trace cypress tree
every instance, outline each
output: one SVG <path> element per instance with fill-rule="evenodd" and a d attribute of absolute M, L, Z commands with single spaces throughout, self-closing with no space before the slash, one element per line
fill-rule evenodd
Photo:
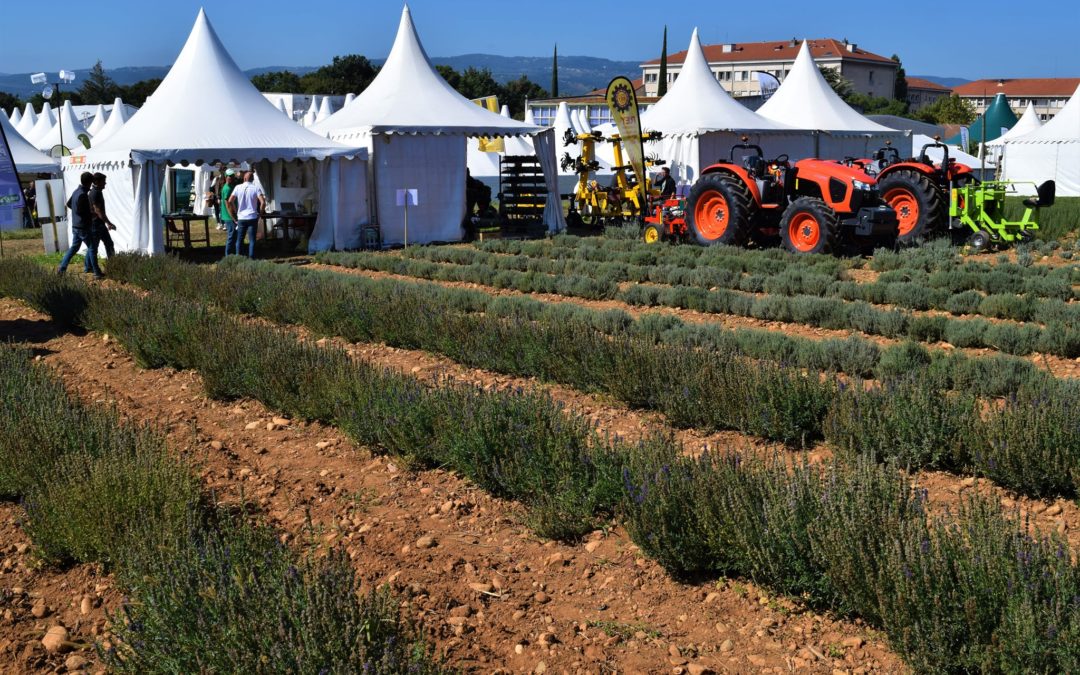
<path fill-rule="evenodd" d="M 551 85 L 551 98 L 558 98 L 559 94 L 558 87 L 558 66 L 557 43 L 554 49 L 552 68 Z"/>
<path fill-rule="evenodd" d="M 662 49 L 659 73 L 659 81 L 657 95 L 661 97 L 667 93 L 667 29 L 664 25 Z"/>

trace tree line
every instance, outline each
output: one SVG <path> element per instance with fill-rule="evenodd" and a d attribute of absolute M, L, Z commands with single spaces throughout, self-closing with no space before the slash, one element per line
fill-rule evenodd
<path fill-rule="evenodd" d="M 263 92 L 273 92 L 330 95 L 360 94 L 377 76 L 380 68 L 361 55 L 334 56 L 331 63 L 303 75 L 299 75 L 290 71 L 276 71 L 255 75 L 251 79 L 256 88 Z M 497 96 L 501 104 L 508 105 L 511 115 L 519 120 L 523 118 L 526 100 L 545 98 L 549 96 L 547 91 L 524 75 L 517 79 L 504 83 L 498 83 L 489 69 L 469 67 L 460 72 L 449 66 L 439 64 L 435 69 L 453 88 L 465 97 L 471 99 L 489 96 Z"/>

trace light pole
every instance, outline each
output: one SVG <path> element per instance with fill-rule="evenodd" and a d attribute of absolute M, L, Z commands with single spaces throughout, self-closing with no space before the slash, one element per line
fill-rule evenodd
<path fill-rule="evenodd" d="M 65 84 L 69 84 L 75 80 L 75 72 L 63 69 L 58 72 L 58 78 L 56 82 L 52 84 L 48 83 L 47 75 L 43 72 L 37 73 L 31 75 L 31 82 L 34 84 L 39 84 L 43 85 L 41 93 L 46 100 L 50 99 L 55 91 L 59 96 L 61 83 Z M 62 115 L 58 115 L 57 119 L 59 127 L 60 147 L 60 156 L 63 156 L 66 149 L 63 138 Z"/>

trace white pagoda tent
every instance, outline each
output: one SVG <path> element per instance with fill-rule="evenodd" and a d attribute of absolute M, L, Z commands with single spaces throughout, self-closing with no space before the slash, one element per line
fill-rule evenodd
<path fill-rule="evenodd" d="M 498 178 L 500 174 L 500 158 L 509 155 L 513 156 L 532 155 L 536 154 L 529 139 L 521 137 L 507 137 L 503 139 L 503 150 L 496 152 L 486 152 L 479 149 L 479 139 L 469 139 L 467 161 L 469 171 L 473 177 L 481 177 Z M 508 106 L 503 105 L 500 111 L 501 116 L 508 119 L 511 117 Z"/>
<path fill-rule="evenodd" d="M 79 137 L 80 135 L 89 136 L 85 127 L 75 116 L 70 101 L 64 101 L 57 116 L 57 123 L 48 131 L 42 135 L 36 136 L 33 142 L 36 147 L 44 152 L 48 152 L 55 146 L 62 145 L 76 154 L 86 149 L 86 146 Z"/>
<path fill-rule="evenodd" d="M 1007 140 L 1017 139 L 1025 135 L 1033 132 L 1043 126 L 1043 123 L 1036 112 L 1033 103 L 1029 101 L 1025 111 L 1016 124 L 1005 133 L 993 140 L 986 143 L 987 148 L 996 148 L 1001 149 Z"/>
<path fill-rule="evenodd" d="M 92 136 L 96 136 L 106 124 L 107 120 L 107 115 L 103 104 L 98 104 L 95 109 L 93 117 L 93 120 L 87 128 L 87 130 Z"/>
<path fill-rule="evenodd" d="M 8 118 L 10 124 L 13 128 L 18 126 L 22 119 L 22 113 L 16 105 L 12 111 Z"/>
<path fill-rule="evenodd" d="M 1005 139 L 1003 160 L 1004 176 L 1006 180 L 1022 182 L 1017 187 L 1022 194 L 1034 194 L 1036 185 L 1048 179 L 1055 179 L 1057 196 L 1080 196 L 1080 86 L 1066 104 L 1055 116 L 1040 127 L 1020 137 Z"/>
<path fill-rule="evenodd" d="M 405 240 L 404 209 L 399 205 L 400 190 L 416 189 L 417 203 L 408 206 L 409 224 L 408 241 L 417 243 L 461 240 L 463 233 L 468 137 L 534 136 L 538 155 L 547 177 L 548 196 L 542 219 L 550 232 L 565 229 L 557 185 L 554 139 L 552 132 L 489 112 L 460 95 L 435 71 L 418 37 L 407 5 L 403 10 L 395 42 L 386 61 L 374 81 L 350 103 L 324 122 L 314 125 L 313 130 L 330 138 L 370 149 L 376 220 L 384 243 L 399 243 Z"/>
<path fill-rule="evenodd" d="M 24 138 L 33 144 L 38 147 L 37 139 L 42 138 L 52 130 L 56 123 L 56 117 L 52 110 L 50 103 L 47 100 L 43 105 L 41 112 L 36 118 L 36 121 L 31 129 L 27 132 L 23 133 Z"/>
<path fill-rule="evenodd" d="M 14 125 L 17 131 L 26 139 L 37 123 L 37 116 L 32 105 L 28 102 L 25 107 L 21 120 Z"/>
<path fill-rule="evenodd" d="M 748 136 L 747 144 L 760 145 L 767 159 L 786 153 L 794 159 L 812 155 L 815 147 L 815 132 L 790 127 L 786 124 L 763 117 L 734 100 L 713 75 L 702 50 L 697 29 L 694 29 L 680 75 L 661 99 L 642 114 L 643 130 L 663 133 L 661 141 L 647 143 L 646 153 L 665 160 L 676 182 L 690 184 L 697 179 L 701 168 L 731 157 L 732 146 L 742 143 L 742 136 Z M 738 162 L 746 151 L 733 159 Z"/>
<path fill-rule="evenodd" d="M 106 120 L 104 124 L 92 138 L 92 145 L 95 146 L 101 145 L 107 139 L 117 132 L 129 120 L 128 108 L 118 96 L 114 102 Z"/>
<path fill-rule="evenodd" d="M 811 156 L 827 159 L 841 159 L 845 157 L 867 157 L 890 140 L 904 158 L 911 155 L 912 147 L 909 133 L 891 129 L 866 118 L 843 101 L 827 83 L 813 60 L 809 46 L 804 42 L 790 70 L 780 87 L 757 111 L 760 115 L 791 127 L 818 131 L 816 150 Z"/>
<path fill-rule="evenodd" d="M 106 191 L 107 207 L 119 230 L 114 236 L 118 250 L 156 254 L 164 251 L 164 222 L 160 211 L 166 166 L 246 162 L 269 168 L 273 162 L 319 162 L 317 232 L 342 245 L 358 244 L 368 215 L 365 151 L 331 141 L 302 129 L 288 119 L 255 88 L 231 58 L 204 13 L 200 10 L 188 39 L 166 77 L 145 104 L 122 127 L 83 156 L 68 158 L 63 165 L 68 192 L 74 189 L 81 171 L 100 171 L 109 177 L 110 189 Z M 273 184 L 263 172 L 260 180 L 272 200 Z"/>

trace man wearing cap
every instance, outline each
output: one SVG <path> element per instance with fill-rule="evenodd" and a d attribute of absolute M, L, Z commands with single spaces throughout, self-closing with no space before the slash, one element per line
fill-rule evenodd
<path fill-rule="evenodd" d="M 231 253 L 239 254 L 239 243 L 237 238 L 238 234 L 235 215 L 232 210 L 233 206 L 228 202 L 236 181 L 236 172 L 232 169 L 226 169 L 224 173 L 224 183 L 221 189 L 219 219 L 227 233 L 225 256 Z"/>

